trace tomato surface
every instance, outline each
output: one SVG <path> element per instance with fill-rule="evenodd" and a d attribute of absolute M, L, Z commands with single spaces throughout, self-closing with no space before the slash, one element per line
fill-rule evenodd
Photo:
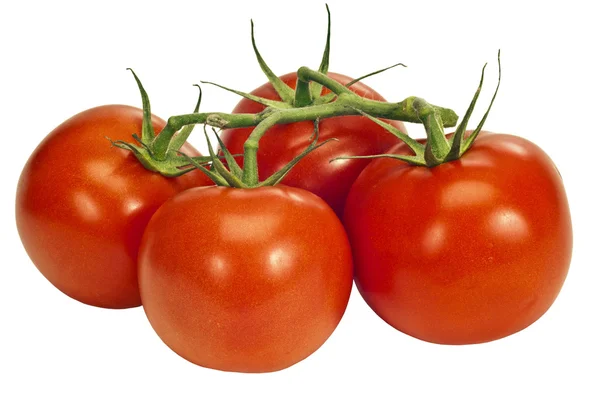
<path fill-rule="evenodd" d="M 332 142 L 308 155 L 291 170 L 281 183 L 305 189 L 316 194 L 326 201 L 341 218 L 347 195 L 353 182 L 370 161 L 365 159 L 345 160 L 330 162 L 334 157 L 380 154 L 395 144 L 399 140 L 386 130 L 363 116 L 343 116 L 322 120 L 319 125 L 319 140 L 326 140 L 330 138 L 337 138 L 338 142 Z M 258 152 L 259 178 L 263 180 L 280 170 L 283 166 L 308 147 L 314 128 L 313 122 L 306 121 L 291 124 L 279 125 L 272 128 L 261 138 Z M 224 130 L 221 136 L 226 147 L 234 154 L 242 154 L 244 143 L 252 131 L 252 127 Z M 365 84 L 359 82 L 349 87 L 352 91 L 365 98 L 384 102 L 383 97 Z M 234 109 L 232 113 L 258 113 L 264 109 L 263 105 L 243 98 Z M 272 100 L 281 100 L 271 84 L 267 83 L 253 91 L 252 94 Z M 297 76 L 295 72 L 280 77 L 284 83 L 295 89 Z M 347 84 L 353 79 L 340 74 L 328 73 L 330 77 L 343 84 Z M 404 125 L 396 120 L 389 122 L 406 133 Z M 322 93 L 330 93 L 326 88 Z"/>
<path fill-rule="evenodd" d="M 368 304 L 383 320 L 402 332 L 427 341 L 445 344 L 463 344 L 487 342 L 512 334 L 528 326 L 545 313 L 557 296 L 567 275 L 572 251 L 572 230 L 569 208 L 562 180 L 553 162 L 540 148 L 525 139 L 510 135 L 482 133 L 473 146 L 461 159 L 432 168 L 418 167 L 393 159 L 378 159 L 366 168 L 356 181 L 349 195 L 344 218 L 353 251 L 357 287 Z M 409 154 L 406 145 L 398 145 L 387 153 Z"/>
<path fill-rule="evenodd" d="M 199 170 L 174 179 L 169 179 L 145 169 L 130 152 L 112 146 L 106 137 L 131 142 L 133 133 L 141 133 L 143 111 L 133 107 L 118 105 L 108 105 L 90 109 L 76 115 L 55 128 L 32 153 L 21 174 L 16 195 L 16 222 L 21 239 L 30 258 L 44 276 L 61 291 L 73 298 L 90 305 L 109 308 L 124 308 L 140 306 L 140 299 L 137 277 L 137 252 L 146 223 L 162 203 L 177 193 L 192 186 L 212 184 Z M 160 131 L 166 122 L 153 116 L 153 128 Z M 197 151 L 186 143 L 184 152 L 197 155 Z"/>
<path fill-rule="evenodd" d="M 227 371 L 250 372 L 265 372 L 283 369 L 309 356 L 323 344 L 337 326 L 347 306 L 353 279 L 351 250 L 342 224 L 327 204 L 313 194 L 301 189 L 279 185 L 246 190 L 222 187 L 194 188 L 177 195 L 163 205 L 152 218 L 145 232 L 140 250 L 139 269 L 140 287 L 144 310 L 152 326 L 163 341 L 180 356 L 201 366 Z"/>

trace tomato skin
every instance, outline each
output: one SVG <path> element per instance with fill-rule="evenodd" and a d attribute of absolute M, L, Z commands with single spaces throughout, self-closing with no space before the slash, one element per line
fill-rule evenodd
<path fill-rule="evenodd" d="M 364 170 L 353 186 L 346 205 L 345 222 L 353 251 L 357 287 L 368 304 L 383 320 L 404 333 L 431 342 L 445 344 L 466 344 L 492 341 L 524 329 L 544 314 L 556 298 L 567 275 L 572 251 L 572 230 L 569 208 L 561 177 L 549 157 L 537 146 L 522 138 L 509 135 L 484 133 L 461 159 L 432 168 L 416 167 L 391 159 L 376 160 Z M 398 145 L 388 153 L 409 154 L 406 146 Z"/>
<path fill-rule="evenodd" d="M 386 130 L 362 116 L 343 116 L 321 120 L 319 127 L 320 142 L 335 137 L 338 142 L 332 142 L 310 154 L 294 167 L 281 183 L 287 185 L 305 189 L 316 194 L 326 201 L 341 218 L 347 195 L 353 182 L 367 165 L 370 160 L 359 159 L 330 162 L 334 157 L 380 154 L 395 144 L 399 140 Z M 262 181 L 279 170 L 297 155 L 307 148 L 314 130 L 314 124 L 310 120 L 291 124 L 279 125 L 272 128 L 261 138 L 258 153 L 259 177 Z M 226 147 L 234 154 L 242 154 L 244 142 L 252 132 L 252 128 L 225 129 L 220 135 Z M 386 99 L 366 85 L 359 82 L 349 88 L 364 98 L 382 101 Z M 232 113 L 257 113 L 264 110 L 264 106 L 243 98 L 234 109 Z M 250 93 L 270 100 L 280 100 L 271 84 L 267 83 Z M 295 89 L 297 73 L 290 73 L 281 77 L 284 83 Z M 347 84 L 353 79 L 340 74 L 328 73 L 330 77 L 343 84 Z M 404 132 L 407 131 L 401 121 L 387 121 Z M 326 88 L 323 93 L 330 93 Z"/>
<path fill-rule="evenodd" d="M 283 369 L 307 357 L 321 346 L 337 326 L 346 308 L 353 280 L 351 252 L 343 226 L 332 210 L 318 197 L 304 190 L 281 185 L 247 190 L 221 187 L 196 188 L 183 192 L 164 204 L 152 218 L 145 232 L 140 250 L 139 268 L 140 286 L 144 309 L 154 330 L 170 348 L 186 359 L 201 366 L 227 371 L 250 372 L 265 372 Z"/>
<path fill-rule="evenodd" d="M 108 308 L 124 308 L 140 306 L 140 299 L 137 278 L 137 252 L 145 226 L 156 209 L 171 196 L 193 186 L 211 184 L 198 170 L 172 180 L 145 169 L 130 152 L 112 146 L 106 137 L 131 142 L 133 133 L 141 133 L 143 111 L 134 107 L 119 105 L 106 105 L 83 111 L 64 122 L 52 131 L 33 152 L 21 173 L 16 196 L 16 222 L 21 239 L 30 258 L 43 275 L 60 290 L 69 296 L 86 304 Z M 153 127 L 159 131 L 166 122 L 153 116 Z M 197 150 L 186 144 L 185 151 L 197 155 Z"/>

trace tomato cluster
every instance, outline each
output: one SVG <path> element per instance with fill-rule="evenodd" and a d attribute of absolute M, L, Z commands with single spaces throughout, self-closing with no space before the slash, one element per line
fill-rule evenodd
<path fill-rule="evenodd" d="M 444 136 L 443 126 L 456 124 L 451 113 L 414 97 L 391 105 L 370 87 L 339 74 L 328 73 L 325 61 L 318 73 L 304 68 L 277 79 L 255 51 L 270 81 L 249 94 L 229 113 L 196 113 L 164 121 L 150 114 L 148 98 L 138 79 L 145 109 L 114 105 L 98 107 L 75 115 L 53 130 L 31 155 L 22 172 L 16 195 L 16 223 L 26 252 L 43 275 L 63 293 L 86 304 L 113 309 L 142 306 L 154 330 L 172 350 L 197 365 L 228 371 L 265 372 L 287 368 L 315 352 L 338 326 L 348 304 L 353 280 L 369 306 L 387 323 L 410 336 L 439 344 L 470 344 L 491 341 L 513 334 L 536 321 L 554 303 L 568 272 L 573 241 L 569 207 L 560 174 L 548 156 L 533 143 L 516 136 L 486 132 L 467 132 L 466 126 L 479 92 L 455 133 Z M 224 128 L 219 139 L 220 153 L 203 158 L 185 141 L 192 129 L 179 129 L 201 122 Z M 428 139 L 416 141 L 407 136 L 402 120 L 423 123 Z M 383 153 L 385 157 L 372 160 L 368 156 Z"/>

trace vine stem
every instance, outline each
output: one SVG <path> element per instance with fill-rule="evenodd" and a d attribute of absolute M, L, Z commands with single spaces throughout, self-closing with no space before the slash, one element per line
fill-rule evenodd
<path fill-rule="evenodd" d="M 252 187 L 258 184 L 259 180 L 257 156 L 260 138 L 267 132 L 267 130 L 276 124 L 280 118 L 279 113 L 274 113 L 265 119 L 255 127 L 251 134 L 245 142 L 244 145 L 244 157 L 242 181 L 247 185 Z"/>
<path fill-rule="evenodd" d="M 257 143 L 270 127 L 277 124 L 283 124 L 342 116 L 353 115 L 360 115 L 362 111 L 374 117 L 416 123 L 421 123 L 421 117 L 419 111 L 414 107 L 415 101 L 421 105 L 426 105 L 436 111 L 445 127 L 450 127 L 456 125 L 458 118 L 455 112 L 449 109 L 427 104 L 425 100 L 415 97 L 409 97 L 398 103 L 389 103 L 362 98 L 343 85 L 324 74 L 302 66 L 298 71 L 298 79 L 304 82 L 314 81 L 326 87 L 337 95 L 337 99 L 329 103 L 297 108 L 284 108 L 268 107 L 263 112 L 256 114 L 200 113 L 185 114 L 170 117 L 166 125 L 153 141 L 154 151 L 157 158 L 165 157 L 169 149 L 172 139 L 179 130 L 188 125 L 199 124 L 205 124 L 222 129 L 228 128 L 257 127 L 250 136 L 244 151 L 244 174 L 249 179 L 254 180 L 254 167 L 249 167 L 256 159 Z"/>

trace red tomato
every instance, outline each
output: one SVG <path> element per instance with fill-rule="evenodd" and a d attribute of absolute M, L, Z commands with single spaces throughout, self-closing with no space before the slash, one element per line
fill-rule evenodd
<path fill-rule="evenodd" d="M 160 205 L 175 194 L 192 186 L 211 184 L 199 170 L 172 180 L 145 169 L 130 152 L 112 146 L 107 139 L 132 141 L 132 133 L 141 133 L 142 110 L 130 106 L 108 105 L 90 109 L 76 115 L 55 128 L 34 151 L 22 171 L 16 195 L 16 218 L 18 230 L 26 251 L 41 273 L 63 293 L 86 304 L 109 308 L 126 308 L 140 305 L 137 277 L 137 254 L 144 228 L 152 215 Z M 153 127 L 159 131 L 166 122 L 153 116 Z M 197 155 L 196 150 L 187 144 L 185 151 Z"/>
<path fill-rule="evenodd" d="M 549 157 L 534 144 L 516 136 L 488 133 L 479 137 L 473 146 L 461 159 L 432 168 L 416 167 L 393 159 L 378 159 L 367 167 L 356 181 L 349 195 L 345 213 L 345 223 L 354 254 L 356 284 L 365 300 L 381 318 L 400 331 L 427 341 L 446 344 L 463 344 L 487 342 L 512 334 L 530 325 L 546 312 L 556 298 L 567 275 L 572 251 L 572 227 L 567 199 L 560 175 Z M 387 152 L 408 154 L 406 145 L 399 145 Z"/>
<path fill-rule="evenodd" d="M 152 218 L 145 232 L 140 250 L 139 266 L 140 288 L 144 308 L 151 324 L 163 341 L 180 356 L 201 366 L 227 371 L 250 372 L 265 372 L 283 369 L 307 357 L 321 346 L 337 326 L 347 306 L 353 278 L 351 251 L 343 226 L 332 210 L 318 197 L 304 190 L 285 186 L 238 189 L 222 187 L 196 188 L 183 192 L 165 203 Z"/>
<path fill-rule="evenodd" d="M 319 139 L 337 138 L 339 142 L 333 142 L 313 152 L 306 157 L 291 170 L 281 183 L 305 189 L 316 194 L 326 201 L 341 218 L 347 195 L 353 182 L 370 161 L 361 159 L 329 162 L 337 156 L 381 154 L 395 144 L 399 140 L 386 130 L 363 116 L 341 116 L 320 121 Z M 305 121 L 296 123 L 276 126 L 270 129 L 261 139 L 258 154 L 259 176 L 261 180 L 266 179 L 307 148 L 314 130 L 313 122 Z M 224 130 L 221 135 L 224 143 L 233 154 L 243 154 L 243 144 L 252 131 L 252 127 Z M 263 105 L 243 98 L 234 109 L 232 113 L 258 113 L 264 109 Z M 384 101 L 383 97 L 369 87 L 359 82 L 349 88 L 363 98 Z M 280 100 L 271 84 L 267 83 L 253 91 L 252 94 L 272 100 Z M 281 77 L 284 83 L 295 89 L 297 74 L 292 72 Z M 347 84 L 353 79 L 340 74 L 328 73 L 330 77 L 343 84 Z M 405 127 L 402 122 L 389 122 L 406 133 Z M 330 93 L 327 89 L 322 93 Z"/>

